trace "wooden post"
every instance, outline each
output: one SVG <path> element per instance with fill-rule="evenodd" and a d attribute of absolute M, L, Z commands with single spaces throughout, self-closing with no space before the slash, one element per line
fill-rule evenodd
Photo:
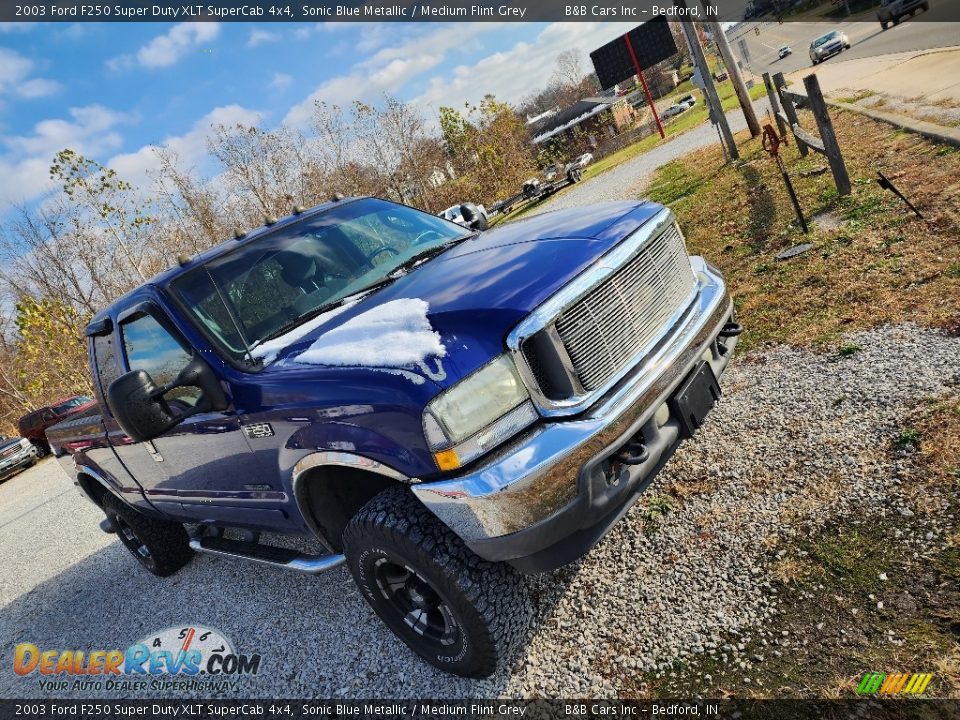
<path fill-rule="evenodd" d="M 774 75 L 773 80 L 777 89 L 783 108 L 784 112 L 791 127 L 799 124 L 795 106 L 792 101 L 783 91 L 786 87 L 785 79 L 782 72 Z M 809 151 L 805 143 L 798 139 L 794 133 L 801 156 L 806 157 Z"/>
<path fill-rule="evenodd" d="M 737 65 L 721 22 L 709 22 L 714 40 L 726 66 L 727 72 L 735 90 L 752 137 L 758 137 L 761 133 L 761 129 L 747 88 L 744 82 L 740 69 Z"/>
<path fill-rule="evenodd" d="M 762 76 L 771 108 L 771 111 L 774 116 L 781 138 L 785 135 L 787 129 L 783 120 L 780 116 L 781 110 L 777 94 L 775 90 L 769 73 L 763 72 Z"/>
<path fill-rule="evenodd" d="M 727 147 L 727 151 L 731 159 L 736 160 L 740 159 L 739 151 L 715 87 L 710 69 L 699 40 L 695 26 L 692 22 L 685 21 L 679 22 L 684 32 L 691 55 L 695 67 L 699 68 L 704 85 L 703 90 L 707 103 L 716 113 L 718 126 L 722 137 Z M 685 14 L 687 9 L 686 0 L 674 0 L 675 6 L 681 8 Z"/>
<path fill-rule="evenodd" d="M 816 121 L 820 137 L 833 174 L 839 195 L 843 196 L 851 194 L 851 185 L 849 177 L 829 114 L 816 75 L 812 74 L 804 77 L 804 84 L 812 113 Z"/>

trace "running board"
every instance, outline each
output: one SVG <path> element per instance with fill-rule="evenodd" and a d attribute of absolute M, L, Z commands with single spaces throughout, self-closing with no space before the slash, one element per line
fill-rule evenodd
<path fill-rule="evenodd" d="M 247 560 L 275 567 L 316 575 L 338 567 L 345 562 L 345 556 L 341 554 L 316 556 L 303 554 L 291 549 L 227 539 L 220 537 L 206 536 L 191 539 L 189 544 L 194 551 Z"/>

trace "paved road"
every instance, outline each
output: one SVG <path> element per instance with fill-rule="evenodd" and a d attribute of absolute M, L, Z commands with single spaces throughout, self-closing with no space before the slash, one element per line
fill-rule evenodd
<path fill-rule="evenodd" d="M 751 61 L 744 64 L 756 74 L 782 72 L 787 73 L 811 66 L 808 54 L 809 45 L 812 40 L 830 30 L 838 29 L 848 34 L 852 48 L 827 60 L 827 64 L 853 59 L 878 56 L 893 53 L 957 45 L 960 41 L 960 23 L 943 21 L 955 0 L 930 0 L 931 9 L 913 19 L 906 18 L 897 26 L 893 26 L 883 32 L 873 13 L 860 14 L 858 21 L 831 23 L 809 22 L 787 22 L 782 25 L 775 22 L 745 23 L 734 28 L 729 36 L 736 55 L 741 59 L 738 38 L 746 39 Z M 784 46 L 790 46 L 794 53 L 781 61 L 778 57 L 778 49 Z M 755 34 L 756 27 L 760 27 L 760 35 Z"/>

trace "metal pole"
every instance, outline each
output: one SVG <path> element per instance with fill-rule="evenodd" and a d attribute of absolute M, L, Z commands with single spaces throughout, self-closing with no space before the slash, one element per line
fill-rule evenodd
<path fill-rule="evenodd" d="M 735 160 L 740 157 L 733 135 L 730 129 L 714 84 L 712 76 L 694 27 L 692 23 L 687 21 L 682 21 L 681 24 L 696 67 L 700 70 L 704 85 L 704 94 L 711 106 L 715 109 L 718 125 L 731 158 Z M 687 6 L 685 0 L 675 0 L 675 5 L 683 10 L 682 16 L 686 15 Z"/>
<path fill-rule="evenodd" d="M 724 31 L 720 22 L 711 21 L 709 25 L 740 103 L 743 112 L 752 136 L 755 137 L 761 134 L 761 128 L 751 101 L 748 90 L 743 79 L 740 69 L 736 62 Z"/>
<path fill-rule="evenodd" d="M 662 139 L 665 139 L 665 133 L 651 94 L 648 87 L 643 71 L 639 63 L 628 34 L 624 34 L 623 37 L 627 47 L 637 75 L 640 79 L 649 106 L 652 112 L 657 128 Z"/>

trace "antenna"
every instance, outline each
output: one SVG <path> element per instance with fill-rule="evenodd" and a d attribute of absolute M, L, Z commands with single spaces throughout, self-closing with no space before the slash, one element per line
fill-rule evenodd
<path fill-rule="evenodd" d="M 202 266 L 207 276 L 214 288 L 231 321 L 243 344 L 249 361 L 251 365 L 257 365 L 257 361 L 252 354 L 252 350 L 243 330 L 221 290 L 219 286 L 205 262 Z"/>

